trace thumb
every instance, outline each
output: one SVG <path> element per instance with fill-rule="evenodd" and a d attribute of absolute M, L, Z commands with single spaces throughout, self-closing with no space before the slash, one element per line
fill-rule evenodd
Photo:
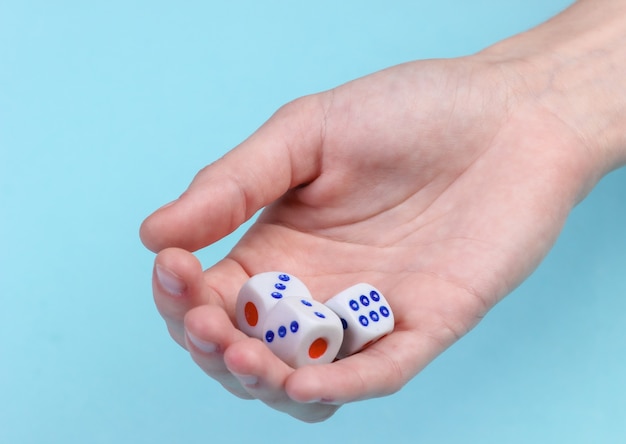
<path fill-rule="evenodd" d="M 290 189 L 313 180 L 319 172 L 324 119 L 324 93 L 298 99 L 282 107 L 269 120 L 244 142 L 220 159 L 201 170 L 184 193 L 175 201 L 159 209 L 145 220 L 140 229 L 140 237 L 146 247 L 156 252 L 168 247 L 177 247 L 192 251 L 202 248 L 220 239 L 233 231 L 263 207 L 277 199 Z"/>

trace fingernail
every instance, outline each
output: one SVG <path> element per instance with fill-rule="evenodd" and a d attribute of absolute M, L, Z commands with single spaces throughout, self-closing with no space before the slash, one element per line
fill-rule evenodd
<path fill-rule="evenodd" d="M 319 404 L 336 405 L 337 403 L 334 399 L 330 398 L 313 398 L 301 402 L 306 403 L 312 404 L 314 403 Z"/>
<path fill-rule="evenodd" d="M 258 381 L 258 377 L 253 375 L 244 375 L 234 374 L 234 376 L 238 379 L 241 384 L 247 387 L 253 387 L 257 385 Z"/>
<path fill-rule="evenodd" d="M 187 287 L 185 282 L 177 275 L 169 270 L 157 264 L 155 267 L 155 273 L 158 280 L 161 286 L 169 293 L 175 296 L 182 296 L 185 291 Z"/>
<path fill-rule="evenodd" d="M 187 337 L 194 347 L 207 354 L 216 352 L 218 348 L 216 344 L 206 341 L 200 339 L 188 331 L 186 333 Z"/>

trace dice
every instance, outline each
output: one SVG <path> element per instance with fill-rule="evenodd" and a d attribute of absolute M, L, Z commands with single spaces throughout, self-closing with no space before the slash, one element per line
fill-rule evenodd
<path fill-rule="evenodd" d="M 268 314 L 263 327 L 263 340 L 276 356 L 292 367 L 297 368 L 305 365 L 329 363 L 334 360 L 341 346 L 344 334 L 341 320 L 332 310 L 323 304 L 314 300 L 294 297 L 285 297 L 276 304 Z"/>
<path fill-rule="evenodd" d="M 278 302 L 284 298 L 291 297 L 308 300 L 312 300 L 312 296 L 304 283 L 294 276 L 283 272 L 273 271 L 258 274 L 251 277 L 242 287 L 239 292 L 236 304 L 235 315 L 238 328 L 250 336 L 262 339 L 264 334 L 263 325 L 269 313 Z"/>
<path fill-rule="evenodd" d="M 295 368 L 305 365 L 328 363 L 355 353 L 365 348 L 393 330 L 395 321 L 390 306 L 380 291 L 366 283 L 357 284 L 341 292 L 323 304 L 314 300 L 304 283 L 294 276 L 284 272 L 273 271 L 254 275 L 241 287 L 236 304 L 236 321 L 239 328 L 250 336 L 260 339 L 281 359 L 289 365 Z"/>
<path fill-rule="evenodd" d="M 338 353 L 338 358 L 343 358 L 359 351 L 373 343 L 392 331 L 395 323 L 393 314 L 388 303 L 380 291 L 367 283 L 360 283 L 341 292 L 327 301 L 326 306 L 336 313 L 341 320 L 344 331 L 344 337 L 342 345 Z"/>

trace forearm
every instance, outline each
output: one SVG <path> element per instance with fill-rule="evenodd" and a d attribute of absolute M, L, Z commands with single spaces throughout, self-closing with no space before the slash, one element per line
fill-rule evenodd
<path fill-rule="evenodd" d="M 626 0 L 580 0 L 563 12 L 540 26 L 499 43 L 483 51 L 480 55 L 510 61 L 518 67 L 535 99 L 546 109 L 558 117 L 579 136 L 583 144 L 593 155 L 595 172 L 598 177 L 626 163 Z"/>

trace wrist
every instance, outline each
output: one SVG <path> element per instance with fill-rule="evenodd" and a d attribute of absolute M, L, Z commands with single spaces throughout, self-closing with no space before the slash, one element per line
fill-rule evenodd
<path fill-rule="evenodd" d="M 591 161 L 592 174 L 598 178 L 626 162 L 626 0 L 581 0 L 559 15 L 536 28 L 503 41 L 481 52 L 478 56 L 497 64 L 516 75 L 523 86 L 525 100 L 560 119 L 576 136 Z"/>

